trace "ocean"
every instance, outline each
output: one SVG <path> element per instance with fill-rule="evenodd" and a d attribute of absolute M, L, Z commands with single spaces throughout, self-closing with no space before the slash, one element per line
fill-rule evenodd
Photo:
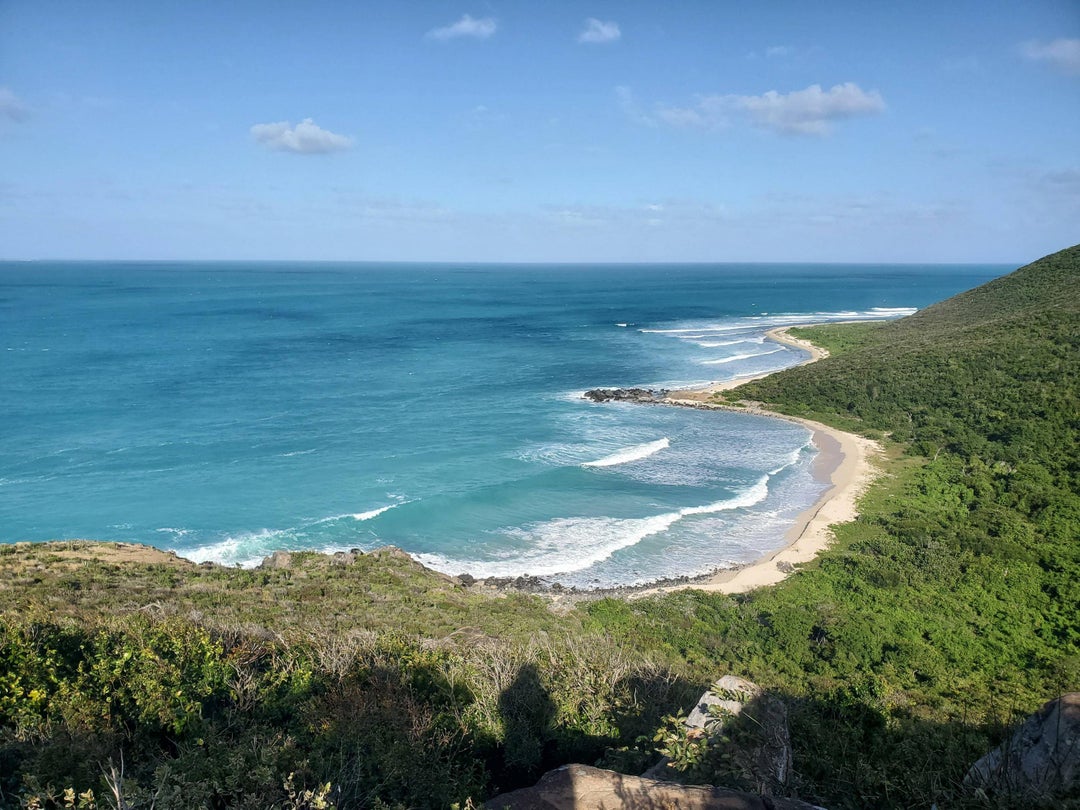
<path fill-rule="evenodd" d="M 784 368 L 805 359 L 803 351 L 767 341 L 764 331 L 777 325 L 901 316 L 1014 269 L 997 265 L 527 265 L 276 263 L 124 263 L 0 262 L 0 542 L 85 538 L 150 544 L 198 561 L 249 566 L 276 550 L 345 550 L 397 545 L 436 570 L 479 577 L 528 575 L 583 588 L 637 584 L 749 562 L 782 545 L 786 530 L 823 490 L 810 473 L 815 452 L 808 430 L 796 424 L 746 414 L 586 401 L 580 394 L 592 387 L 686 387 Z"/>

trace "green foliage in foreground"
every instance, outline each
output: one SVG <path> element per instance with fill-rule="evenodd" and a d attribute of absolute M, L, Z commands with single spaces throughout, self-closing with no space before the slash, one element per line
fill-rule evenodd
<path fill-rule="evenodd" d="M 120 792 L 129 807 L 418 807 L 445 807 L 528 782 L 544 769 L 568 761 L 596 762 L 639 771 L 658 746 L 676 750 L 666 714 L 684 708 L 706 683 L 726 672 L 752 677 L 789 704 L 799 792 L 827 807 L 1005 807 L 1010 798 L 967 795 L 959 784 L 966 769 L 1020 717 L 1061 692 L 1080 688 L 1080 248 L 1073 248 L 897 323 L 813 328 L 803 333 L 831 350 L 831 358 L 745 386 L 736 395 L 874 435 L 890 436 L 887 475 L 864 497 L 858 521 L 839 527 L 834 548 L 780 586 L 737 598 L 687 591 L 641 600 L 604 599 L 556 612 L 537 597 L 474 592 L 392 554 L 366 555 L 346 564 L 301 554 L 286 568 L 240 572 L 157 557 L 136 564 L 111 558 L 105 544 L 0 547 L 0 806 L 90 807 L 88 789 L 107 807 Z M 685 749 L 686 771 L 709 776 L 708 761 Z"/>
<path fill-rule="evenodd" d="M 545 769 L 565 761 L 596 760 L 607 748 L 651 731 L 659 721 L 659 708 L 684 699 L 669 671 L 626 653 L 600 637 L 534 639 L 526 644 L 477 637 L 467 644 L 353 630 L 318 636 L 261 637 L 246 630 L 209 630 L 183 618 L 153 619 L 142 615 L 59 621 L 45 614 L 6 618 L 0 625 L 0 717 L 5 732 L 0 740 L 0 796 L 8 807 L 35 801 L 46 807 L 62 807 L 64 789 L 105 795 L 115 788 L 117 764 L 127 761 L 126 779 L 119 781 L 128 807 L 184 808 L 199 807 L 269 808 L 316 805 L 290 802 L 288 791 L 317 793 L 328 781 L 333 787 L 328 798 L 340 807 L 442 807 L 534 780 Z"/>

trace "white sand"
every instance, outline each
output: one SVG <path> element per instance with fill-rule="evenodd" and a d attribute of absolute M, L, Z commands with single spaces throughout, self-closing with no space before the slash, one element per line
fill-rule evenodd
<path fill-rule="evenodd" d="M 787 545 L 752 564 L 735 569 L 719 571 L 706 581 L 641 589 L 635 596 L 642 596 L 689 588 L 732 594 L 778 583 L 785 578 L 800 564 L 809 562 L 834 540 L 831 525 L 853 521 L 857 516 L 856 501 L 879 471 L 873 461 L 883 450 L 877 442 L 812 421 L 779 414 L 752 407 L 732 410 L 785 419 L 801 424 L 813 431 L 813 442 L 820 452 L 814 466 L 814 476 L 832 484 L 813 505 L 801 514 L 786 536 Z M 700 390 L 672 392 L 665 401 L 671 404 L 701 408 L 731 409 L 727 406 L 710 404 L 708 400 L 714 392 L 734 389 L 745 383 L 769 375 L 763 374 L 754 377 L 721 382 Z M 805 341 L 790 337 L 786 327 L 770 330 L 767 334 L 768 339 L 807 350 L 812 354 L 802 365 L 828 357 L 828 352 Z"/>

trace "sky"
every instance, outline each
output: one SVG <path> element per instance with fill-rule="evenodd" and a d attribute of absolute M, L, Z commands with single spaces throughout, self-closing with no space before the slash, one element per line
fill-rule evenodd
<path fill-rule="evenodd" d="M 337 0 L 184 0 L 0 0 L 0 259 L 225 259 L 498 262 L 1026 262 L 1080 241 L 1080 2 L 1074 0 L 907 2 L 588 2 Z"/>

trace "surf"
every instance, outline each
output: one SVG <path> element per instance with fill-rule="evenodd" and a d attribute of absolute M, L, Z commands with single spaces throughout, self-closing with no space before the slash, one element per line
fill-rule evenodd
<path fill-rule="evenodd" d="M 615 466 L 641 460 L 656 454 L 670 446 L 670 440 L 667 436 L 655 441 L 626 448 L 615 453 L 596 460 L 582 463 L 582 467 L 598 468 Z"/>

